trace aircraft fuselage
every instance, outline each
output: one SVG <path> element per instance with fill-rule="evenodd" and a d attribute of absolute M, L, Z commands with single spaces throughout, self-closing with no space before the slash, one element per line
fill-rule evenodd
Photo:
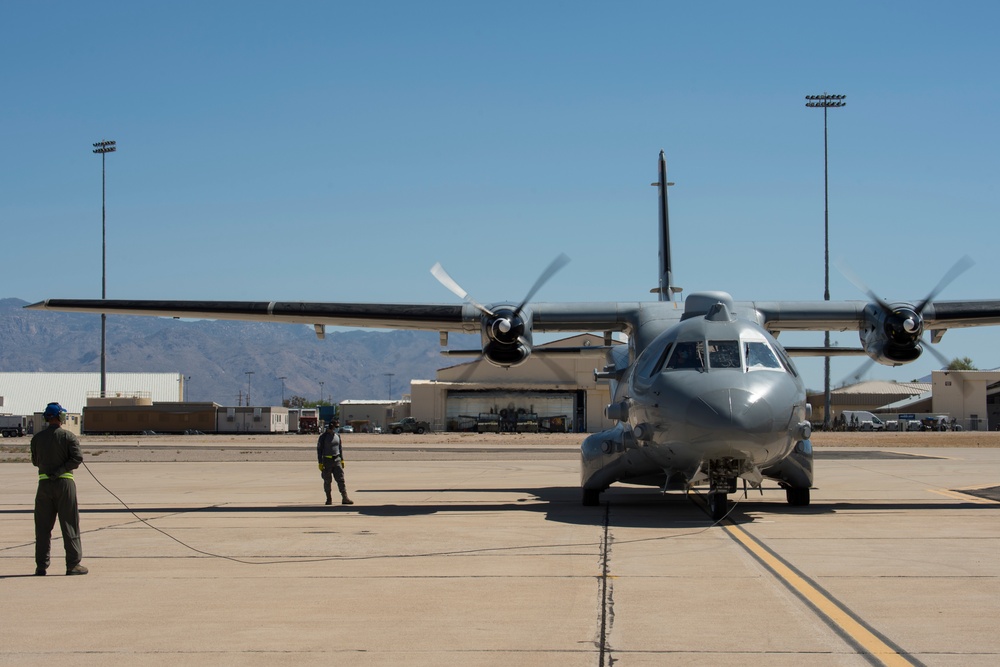
<path fill-rule="evenodd" d="M 812 481 L 810 458 L 807 474 L 790 475 L 781 464 L 797 449 L 807 450 L 809 433 L 805 387 L 795 368 L 776 340 L 754 321 L 734 316 L 732 299 L 720 292 L 690 298 L 682 320 L 668 325 L 621 371 L 607 415 L 619 421 L 615 428 L 586 438 L 582 448 L 582 480 L 586 501 L 615 481 L 661 486 L 665 490 L 682 490 L 705 482 L 713 492 L 724 493 L 735 488 L 736 478 L 743 478 L 756 487 L 765 476 L 773 476 L 785 485 L 808 488 Z"/>

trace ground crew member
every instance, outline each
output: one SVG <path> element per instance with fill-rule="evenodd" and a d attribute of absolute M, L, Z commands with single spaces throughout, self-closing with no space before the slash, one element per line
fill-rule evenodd
<path fill-rule="evenodd" d="M 48 423 L 48 427 L 33 436 L 30 443 L 31 462 L 39 469 L 39 480 L 34 507 L 36 576 L 44 576 L 50 563 L 51 532 L 58 517 L 64 544 L 67 575 L 86 575 L 89 569 L 80 564 L 82 558 L 77 493 L 72 471 L 78 468 L 83 459 L 79 440 L 76 435 L 62 427 L 66 420 L 67 413 L 59 403 L 49 403 L 42 416 Z"/>
<path fill-rule="evenodd" d="M 325 505 L 332 505 L 332 480 L 336 479 L 339 491 L 342 497 L 342 504 L 347 505 L 355 504 L 347 495 L 344 472 L 344 463 L 341 438 L 338 432 L 340 424 L 339 420 L 335 418 L 330 421 L 327 430 L 318 438 L 317 449 L 318 464 L 324 484 L 326 496 Z"/>

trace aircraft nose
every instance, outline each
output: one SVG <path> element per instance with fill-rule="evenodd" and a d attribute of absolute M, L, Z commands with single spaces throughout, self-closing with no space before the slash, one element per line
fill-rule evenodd
<path fill-rule="evenodd" d="M 691 400 L 687 413 L 687 419 L 692 425 L 707 429 L 731 429 L 751 433 L 763 433 L 772 432 L 774 425 L 774 418 L 772 408 L 762 396 L 742 389 L 726 388 L 705 393 Z"/>

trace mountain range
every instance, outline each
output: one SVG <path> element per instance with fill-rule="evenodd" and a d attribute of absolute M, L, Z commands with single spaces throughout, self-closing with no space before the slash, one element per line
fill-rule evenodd
<path fill-rule="evenodd" d="M 107 315 L 106 372 L 176 372 L 185 375 L 188 401 L 210 401 L 233 406 L 249 392 L 254 405 L 280 405 L 283 398 L 299 396 L 308 401 L 323 400 L 334 403 L 347 399 L 397 399 L 409 391 L 410 379 L 433 379 L 438 369 L 453 363 L 441 356 L 438 332 L 422 331 L 329 330 L 323 340 L 317 338 L 311 325 L 236 321 L 178 320 L 172 318 Z M 0 372 L 100 372 L 100 315 L 26 310 L 27 302 L 14 298 L 0 299 Z M 452 335 L 449 342 L 456 348 L 478 347 L 478 336 Z"/>

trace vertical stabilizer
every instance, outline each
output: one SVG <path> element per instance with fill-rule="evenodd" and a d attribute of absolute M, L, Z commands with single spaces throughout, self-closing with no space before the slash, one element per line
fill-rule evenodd
<path fill-rule="evenodd" d="M 659 153 L 658 176 L 659 212 L 659 283 L 658 292 L 660 301 L 673 301 L 675 292 L 673 283 L 670 247 L 667 168 L 664 151 Z"/>

